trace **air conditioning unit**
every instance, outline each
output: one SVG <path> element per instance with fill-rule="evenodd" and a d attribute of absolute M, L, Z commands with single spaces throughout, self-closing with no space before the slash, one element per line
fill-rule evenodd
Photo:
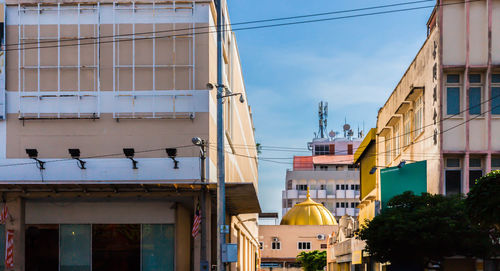
<path fill-rule="evenodd" d="M 274 237 L 272 238 L 273 242 L 279 242 L 279 238 L 278 237 Z"/>
<path fill-rule="evenodd" d="M 323 234 L 318 234 L 317 237 L 318 240 L 325 240 L 326 238 L 327 237 Z"/>

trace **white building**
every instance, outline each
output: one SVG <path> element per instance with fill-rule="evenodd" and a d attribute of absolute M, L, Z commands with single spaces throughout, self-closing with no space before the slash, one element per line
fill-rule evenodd
<path fill-rule="evenodd" d="M 359 170 L 353 163 L 353 154 L 361 143 L 361 139 L 349 137 L 345 138 L 317 138 L 312 141 L 308 145 L 312 152 L 312 156 L 294 156 L 293 169 L 287 171 L 285 185 L 285 189 L 282 193 L 282 216 L 297 203 L 301 202 L 306 198 L 307 188 L 309 185 L 311 197 L 314 201 L 322 203 L 338 220 L 342 215 L 346 214 L 357 217 L 360 191 Z"/>

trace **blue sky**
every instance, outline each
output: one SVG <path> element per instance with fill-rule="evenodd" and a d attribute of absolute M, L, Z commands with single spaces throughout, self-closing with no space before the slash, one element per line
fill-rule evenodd
<path fill-rule="evenodd" d="M 356 129 L 364 123 L 366 130 L 375 126 L 378 111 L 390 94 L 411 62 L 426 38 L 426 24 L 432 8 L 404 12 L 273 28 L 239 31 L 236 34 L 249 103 L 252 108 L 257 141 L 265 146 L 305 147 L 317 130 L 317 103 L 322 100 L 329 102 L 328 130 L 340 131 L 345 118 Z M 228 6 L 232 23 L 350 9 L 405 2 L 406 1 L 340 0 L 228 0 Z M 281 213 L 281 192 L 284 188 L 286 169 L 292 165 L 259 161 L 259 197 L 263 211 Z M 260 157 L 283 158 L 306 154 L 303 152 L 279 152 L 263 151 Z M 412 6 L 428 6 L 435 3 L 428 2 Z M 279 160 L 285 162 L 292 160 Z"/>

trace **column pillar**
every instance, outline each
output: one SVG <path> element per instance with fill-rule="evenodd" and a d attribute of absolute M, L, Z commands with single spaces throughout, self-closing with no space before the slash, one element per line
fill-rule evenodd
<path fill-rule="evenodd" d="M 8 218 L 5 227 L 6 231 L 9 230 L 14 230 L 14 268 L 8 270 L 19 271 L 25 271 L 25 202 L 23 198 L 19 196 L 14 197 L 7 197 L 6 202 L 9 212 L 11 216 L 11 219 Z M 4 259 L 4 255 L 1 256 L 2 260 Z"/>

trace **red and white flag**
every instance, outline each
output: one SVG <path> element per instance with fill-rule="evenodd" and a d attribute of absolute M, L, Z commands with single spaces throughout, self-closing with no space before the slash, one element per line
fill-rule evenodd
<path fill-rule="evenodd" d="M 6 203 L 5 205 L 5 202 L 2 210 L 0 214 L 0 224 L 5 224 L 9 215 L 8 209 Z"/>
<path fill-rule="evenodd" d="M 14 230 L 7 230 L 6 233 L 6 239 L 5 262 L 5 268 L 14 268 L 13 254 L 14 246 Z"/>
<path fill-rule="evenodd" d="M 200 208 L 198 203 L 197 205 L 194 217 L 193 222 L 192 234 L 193 238 L 196 238 L 199 233 L 200 229 L 201 221 L 201 213 Z"/>

